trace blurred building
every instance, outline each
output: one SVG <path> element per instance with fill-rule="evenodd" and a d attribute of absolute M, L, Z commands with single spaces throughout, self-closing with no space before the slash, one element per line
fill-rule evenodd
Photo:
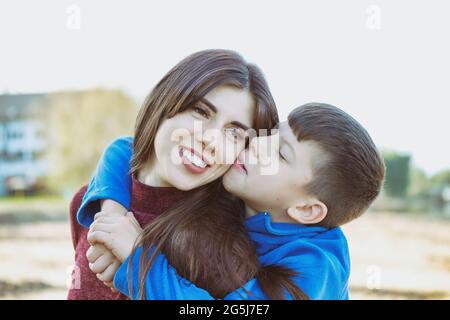
<path fill-rule="evenodd" d="M 21 193 L 31 192 L 38 188 L 40 179 L 45 178 L 48 171 L 48 164 L 44 156 L 47 144 L 46 122 L 45 119 L 46 111 L 44 102 L 47 98 L 47 94 L 6 94 L 0 96 L 0 196 L 13 193 Z"/>

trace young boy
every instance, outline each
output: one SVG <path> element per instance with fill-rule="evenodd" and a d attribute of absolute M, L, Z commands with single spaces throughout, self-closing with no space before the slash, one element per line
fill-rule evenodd
<path fill-rule="evenodd" d="M 309 103 L 293 110 L 286 121 L 278 124 L 278 135 L 252 138 L 248 149 L 242 152 L 233 166 L 223 177 L 223 183 L 226 189 L 243 200 L 246 206 L 246 227 L 255 244 L 262 265 L 282 265 L 298 273 L 293 282 L 312 299 L 348 299 L 348 282 L 350 263 L 346 239 L 339 227 L 363 214 L 380 192 L 385 172 L 384 164 L 374 143 L 366 131 L 355 119 L 334 106 L 318 103 Z M 209 293 L 179 276 L 174 268 L 169 265 L 163 253 L 159 254 L 153 263 L 150 271 L 147 275 L 145 296 L 149 299 L 213 299 Z M 114 286 L 126 296 L 138 297 L 138 274 L 141 248 L 135 252 L 132 262 L 132 278 L 128 276 L 128 257 L 122 264 L 114 277 Z M 125 231 L 115 232 L 117 225 L 108 230 L 107 223 L 114 221 L 100 218 L 91 225 L 90 240 L 102 242 L 116 253 L 114 243 L 129 241 Z M 229 294 L 225 299 L 266 299 L 256 280 L 252 279 L 241 288 Z M 122 260 L 131 253 L 129 249 L 118 253 Z M 128 280 L 132 281 L 133 293 L 128 292 Z M 250 297 L 245 290 L 251 292 Z"/>

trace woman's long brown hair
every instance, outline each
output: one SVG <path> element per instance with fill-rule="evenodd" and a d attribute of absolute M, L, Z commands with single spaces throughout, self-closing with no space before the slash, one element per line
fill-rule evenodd
<path fill-rule="evenodd" d="M 297 273 L 282 266 L 261 266 L 254 245 L 244 225 L 245 218 L 243 203 L 223 189 L 221 178 L 188 192 L 187 196 L 158 217 L 145 228 L 133 251 L 132 256 L 138 246 L 143 246 L 139 269 L 139 290 L 141 299 L 145 299 L 145 278 L 157 253 L 161 252 L 165 254 L 169 262 L 177 271 L 179 275 L 189 280 L 197 286 L 206 290 L 215 298 L 223 298 L 229 293 L 241 287 L 251 279 L 256 277 L 262 290 L 271 299 L 284 299 L 286 290 L 293 299 L 305 299 L 309 298 L 294 283 L 292 279 Z M 254 124 L 254 129 L 271 129 L 278 121 L 276 106 L 263 75 L 257 66 L 246 63 L 238 53 L 227 50 L 204 50 L 189 56 L 172 68 L 155 87 L 145 101 L 139 113 L 135 127 L 134 148 L 131 173 L 135 173 L 141 169 L 154 153 L 154 140 L 161 121 L 183 111 L 216 87 L 222 85 L 229 85 L 249 90 L 254 97 L 256 110 Z M 134 291 L 130 280 L 130 293 Z"/>

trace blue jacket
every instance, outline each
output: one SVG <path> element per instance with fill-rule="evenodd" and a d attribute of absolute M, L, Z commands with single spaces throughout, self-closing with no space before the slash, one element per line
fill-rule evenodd
<path fill-rule="evenodd" d="M 323 227 L 288 223 L 272 222 L 269 212 L 262 212 L 246 219 L 245 224 L 251 238 L 255 243 L 260 261 L 263 266 L 275 264 L 285 266 L 300 274 L 292 279 L 311 299 L 348 299 L 348 281 L 350 269 L 350 263 L 348 247 L 345 236 L 340 228 L 327 229 Z M 82 225 L 89 226 L 93 219 L 93 215 L 99 211 L 99 199 L 112 199 L 121 203 L 124 207 L 130 208 L 130 198 L 131 182 L 129 172 L 132 149 L 132 138 L 118 138 L 105 151 L 97 167 L 97 171 L 93 177 L 78 213 L 78 220 Z M 197 287 L 189 281 L 179 276 L 174 268 L 170 266 L 164 254 L 159 252 L 146 278 L 145 298 L 150 299 L 214 299 L 211 295 L 203 289 Z M 138 288 L 138 276 L 141 248 L 138 248 L 132 260 L 131 268 L 129 268 L 129 256 L 124 262 L 116 273 L 114 280 L 115 287 L 124 294 L 137 299 L 139 295 Z M 260 288 L 256 279 L 252 279 L 241 288 L 228 294 L 224 299 L 268 299 Z M 251 292 L 253 296 L 248 296 L 243 288 Z M 129 291 L 130 280 L 132 287 L 132 296 Z"/>

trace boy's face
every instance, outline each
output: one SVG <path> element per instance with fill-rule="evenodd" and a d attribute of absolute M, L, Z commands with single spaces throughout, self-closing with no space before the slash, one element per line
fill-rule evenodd
<path fill-rule="evenodd" d="M 278 133 L 269 136 L 253 138 L 250 142 L 249 148 L 241 152 L 236 163 L 232 167 L 223 177 L 224 187 L 230 192 L 241 198 L 247 206 L 256 211 L 269 211 L 273 213 L 285 213 L 288 209 L 311 199 L 303 187 L 313 180 L 313 163 L 320 161 L 323 154 L 318 145 L 311 141 L 305 141 L 299 142 L 286 121 L 280 123 L 278 127 Z"/>

